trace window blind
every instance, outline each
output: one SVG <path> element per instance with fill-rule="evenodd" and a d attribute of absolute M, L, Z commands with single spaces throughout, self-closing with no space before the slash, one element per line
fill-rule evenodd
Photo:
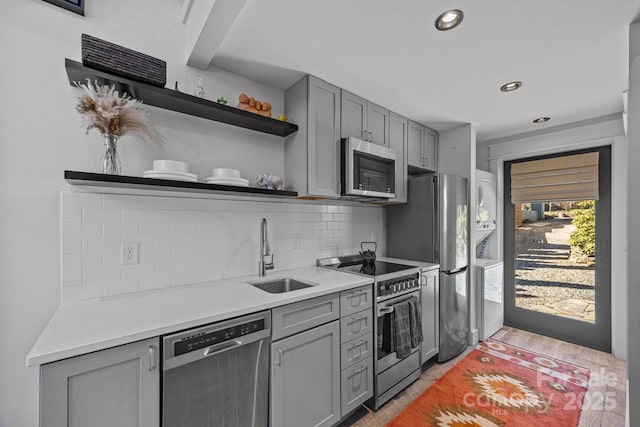
<path fill-rule="evenodd" d="M 594 152 L 511 164 L 511 199 L 514 204 L 520 203 L 589 200 L 598 200 L 598 169 L 599 153 Z"/>

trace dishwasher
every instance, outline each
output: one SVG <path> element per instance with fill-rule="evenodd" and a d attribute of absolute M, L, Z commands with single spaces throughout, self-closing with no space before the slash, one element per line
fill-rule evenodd
<path fill-rule="evenodd" d="M 162 401 L 162 427 L 222 427 L 239 426 L 267 427 L 269 420 L 269 367 L 271 320 L 271 311 L 262 312 L 163 336 Z"/>

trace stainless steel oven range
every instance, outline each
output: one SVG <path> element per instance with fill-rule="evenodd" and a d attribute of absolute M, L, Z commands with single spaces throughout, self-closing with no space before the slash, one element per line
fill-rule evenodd
<path fill-rule="evenodd" d="M 350 273 L 372 277 L 374 281 L 375 311 L 378 320 L 374 324 L 374 331 L 376 355 L 374 359 L 374 397 L 365 404 L 372 409 L 377 410 L 394 396 L 420 377 L 420 344 L 416 345 L 406 351 L 404 357 L 400 358 L 394 348 L 395 333 L 389 331 L 393 318 L 394 306 L 415 298 L 419 307 L 420 291 L 420 268 L 411 266 L 377 260 L 373 261 L 367 260 L 361 255 L 351 255 L 339 257 L 317 259 L 317 265 Z"/>

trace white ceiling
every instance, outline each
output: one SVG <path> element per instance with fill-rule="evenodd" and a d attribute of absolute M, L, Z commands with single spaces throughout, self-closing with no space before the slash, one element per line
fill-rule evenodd
<path fill-rule="evenodd" d="M 439 131 L 467 123 L 475 123 L 479 142 L 622 112 L 622 93 L 628 86 L 628 26 L 640 10 L 640 0 L 543 0 L 531 1 L 501 0 L 394 0 L 248 0 L 217 50 L 211 64 L 285 90 L 304 74 L 309 73 Z M 453 7 L 464 11 L 464 20 L 458 28 L 444 32 L 436 31 L 433 24 L 439 14 Z M 511 93 L 501 93 L 498 87 L 512 80 L 523 81 L 523 88 Z M 544 124 L 533 124 L 532 119 L 549 115 L 552 120 Z"/>

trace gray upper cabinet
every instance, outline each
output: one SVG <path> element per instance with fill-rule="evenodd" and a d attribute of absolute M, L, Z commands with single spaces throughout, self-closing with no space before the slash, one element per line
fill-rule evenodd
<path fill-rule="evenodd" d="M 341 94 L 340 89 L 313 76 L 308 75 L 285 91 L 285 113 L 290 121 L 298 124 L 298 132 L 285 137 L 285 189 L 293 191 L 297 191 L 300 197 L 314 197 L 336 198 L 340 196 L 339 181 L 340 104 Z"/>
<path fill-rule="evenodd" d="M 347 91 L 342 90 L 341 105 L 341 138 L 354 137 L 381 145 L 389 146 L 389 111 L 386 109 L 357 96 Z"/>
<path fill-rule="evenodd" d="M 389 147 L 395 150 L 396 154 L 396 175 L 395 179 L 396 193 L 396 197 L 388 202 L 403 203 L 407 203 L 407 178 L 408 136 L 408 123 L 407 119 L 392 112 L 390 114 L 389 137 Z"/>
<path fill-rule="evenodd" d="M 410 120 L 408 122 L 408 158 L 407 163 L 409 167 L 423 168 L 422 157 L 422 146 L 426 127 Z"/>
<path fill-rule="evenodd" d="M 336 424 L 341 419 L 340 344 L 340 333 L 339 320 L 329 323 L 289 337 L 273 343 L 271 357 L 272 362 L 271 413 L 273 426 L 286 427 L 329 426 Z"/>
<path fill-rule="evenodd" d="M 421 313 L 422 317 L 423 341 L 421 345 L 422 363 L 427 361 L 438 353 L 439 347 L 439 269 L 434 269 L 422 273 L 422 284 L 421 288 L 422 308 Z"/>
<path fill-rule="evenodd" d="M 159 398 L 160 394 L 160 380 L 158 360 L 159 338 L 154 338 L 71 358 L 41 366 L 40 403 L 40 426 L 53 427 L 83 426 L 94 427 L 157 427 L 160 422 Z"/>
<path fill-rule="evenodd" d="M 437 153 L 438 133 L 429 128 L 425 127 L 425 131 L 423 143 L 423 155 L 424 167 L 429 170 L 433 171 L 437 171 Z"/>
<path fill-rule="evenodd" d="M 409 173 L 423 171 L 437 171 L 437 133 L 434 131 L 418 123 L 408 120 L 408 159 Z"/>

